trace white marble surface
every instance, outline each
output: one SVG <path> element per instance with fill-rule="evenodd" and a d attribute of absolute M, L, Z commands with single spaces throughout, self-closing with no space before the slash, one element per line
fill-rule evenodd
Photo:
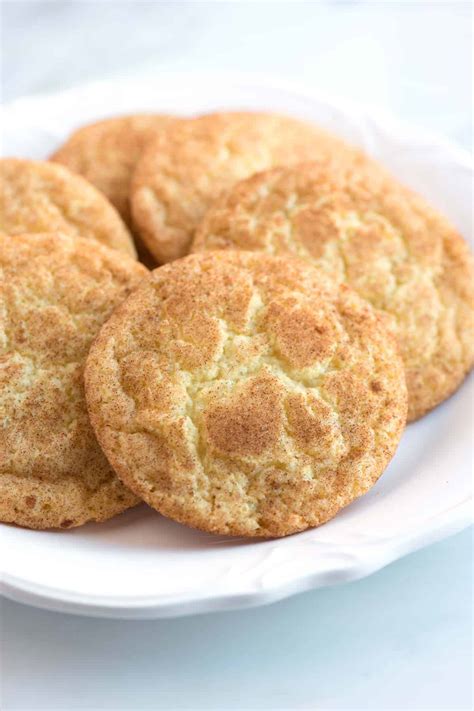
<path fill-rule="evenodd" d="M 472 534 L 465 532 L 396 563 L 362 582 L 306 594 L 270 607 L 240 612 L 153 622 L 129 622 L 90 620 L 34 610 L 5 601 L 0 605 L 1 637 L 0 707 L 5 711 L 140 709 L 272 709 L 380 709 L 472 709 L 471 671 L 472 655 Z M 1 7 L 1 89 L 3 101 L 38 91 L 50 91 L 93 79 L 156 70 L 270 72 L 386 109 L 412 122 L 443 133 L 470 148 L 472 115 L 472 8 L 469 2 L 392 2 L 79 2 L 2 2 Z"/>

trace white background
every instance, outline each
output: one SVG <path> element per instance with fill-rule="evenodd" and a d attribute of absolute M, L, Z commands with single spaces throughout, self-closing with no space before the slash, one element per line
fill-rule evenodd
<path fill-rule="evenodd" d="M 34 610 L 6 601 L 1 606 L 1 650 L 0 705 L 3 711 L 140 709 L 272 709 L 365 709 L 470 709 L 472 705 L 470 670 L 472 659 L 472 533 L 465 532 L 396 563 L 363 581 L 303 595 L 267 608 L 157 622 L 130 622 L 91 620 Z M 472 11 L 470 3 L 450 2 L 117 2 L 104 0 L 100 2 L 2 2 L 1 7 L 1 88 L 3 101 L 27 94 L 64 88 L 88 80 L 154 70 L 268 72 L 388 110 L 416 124 L 439 131 L 470 150 L 472 118 Z"/>

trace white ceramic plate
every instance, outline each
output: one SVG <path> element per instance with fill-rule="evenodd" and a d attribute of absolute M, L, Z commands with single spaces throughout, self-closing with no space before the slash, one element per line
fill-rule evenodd
<path fill-rule="evenodd" d="M 471 379 L 447 402 L 419 422 L 408 427 L 394 460 L 374 489 L 321 528 L 279 540 L 256 542 L 211 536 L 187 528 L 162 517 L 143 505 L 101 525 L 90 525 L 64 532 L 35 532 L 4 525 L 0 529 L 0 563 L 2 592 L 10 598 L 50 609 L 90 615 L 131 618 L 162 617 L 259 605 L 302 591 L 366 576 L 404 555 L 466 527 L 471 522 Z M 388 117 L 261 77 L 180 75 L 176 74 L 125 82 L 89 85 L 53 95 L 22 99 L 1 109 L 3 154 L 44 158 L 80 123 L 117 113 L 150 110 L 185 113 L 227 108 L 274 109 L 313 119 L 365 148 L 446 213 L 467 238 L 471 239 L 472 166 L 468 155 L 439 138 L 414 131 Z"/>

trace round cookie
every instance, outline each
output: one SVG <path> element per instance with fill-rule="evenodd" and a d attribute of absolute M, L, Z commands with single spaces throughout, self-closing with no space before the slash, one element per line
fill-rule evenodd
<path fill-rule="evenodd" d="M 249 536 L 283 536 L 321 524 L 374 485 L 393 455 L 405 425 L 407 400 L 403 366 L 394 340 L 372 308 L 346 286 L 338 287 L 322 273 L 301 261 L 242 252 L 218 252 L 190 256 L 161 268 L 115 311 L 92 346 L 85 370 L 86 394 L 91 421 L 100 443 L 122 481 L 162 514 L 209 532 Z"/>
<path fill-rule="evenodd" d="M 50 162 L 9 158 L 0 160 L 0 233 L 9 234 L 37 233 L 58 231 L 75 236 L 87 238 L 135 257 L 136 253 L 131 236 L 116 210 L 96 188 L 80 176 L 73 173 L 64 167 Z"/>
<path fill-rule="evenodd" d="M 346 282 L 386 316 L 397 337 L 405 365 L 409 397 L 408 420 L 415 420 L 447 398 L 460 384 L 474 362 L 474 268 L 467 244 L 451 225 L 420 198 L 373 164 L 359 165 L 356 170 L 342 164 L 329 166 L 322 163 L 308 163 L 292 168 L 278 168 L 256 175 L 237 185 L 208 212 L 196 235 L 193 250 L 237 249 L 263 250 L 272 254 L 295 254 L 322 269 L 337 280 Z"/>
<path fill-rule="evenodd" d="M 55 233 L 10 236 L 0 235 L 0 520 L 38 529 L 53 527 L 69 528 L 92 520 L 103 521 L 138 503 L 136 497 L 119 481 L 98 444 L 88 418 L 83 385 L 83 368 L 91 342 L 113 310 L 149 272 L 135 261 L 100 245 L 91 251 L 89 241 Z"/>
<path fill-rule="evenodd" d="M 259 171 L 281 164 L 295 163 L 306 159 L 341 155 L 361 158 L 362 154 L 331 135 L 314 126 L 289 117 L 270 114 L 241 112 L 210 114 L 169 126 L 145 150 L 132 179 L 131 194 L 133 218 L 143 240 L 158 262 L 164 263 L 188 254 L 195 229 L 206 211 L 222 191 L 230 187 L 237 181 Z"/>
<path fill-rule="evenodd" d="M 146 144 L 155 136 L 156 132 L 178 119 L 166 115 L 139 114 L 115 117 L 84 126 L 75 131 L 61 147 L 51 156 L 51 160 L 63 164 L 71 170 L 80 174 L 102 191 L 119 212 L 126 223 L 131 227 L 131 217 L 129 203 L 129 185 L 133 170 Z"/>

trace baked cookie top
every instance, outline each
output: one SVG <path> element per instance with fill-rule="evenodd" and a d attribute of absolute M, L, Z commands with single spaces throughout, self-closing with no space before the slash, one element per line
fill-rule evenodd
<path fill-rule="evenodd" d="M 73 132 L 66 142 L 51 156 L 51 160 L 63 164 L 71 170 L 82 175 L 102 192 L 117 209 L 126 223 L 131 227 L 131 217 L 129 203 L 129 185 L 133 170 L 146 144 L 155 136 L 156 132 L 178 119 L 170 116 L 149 114 L 138 114 L 110 118 L 84 126 Z"/>
<path fill-rule="evenodd" d="M 214 533 L 253 536 L 282 536 L 324 523 L 375 483 L 394 453 L 405 425 L 407 400 L 403 366 L 394 340 L 379 316 L 351 289 L 337 286 L 321 272 L 299 260 L 242 252 L 218 252 L 190 256 L 159 269 L 113 313 L 91 348 L 85 371 L 86 393 L 91 420 L 100 443 L 121 479 L 138 495 L 163 514 L 184 523 Z"/>
<path fill-rule="evenodd" d="M 80 176 L 73 173 L 64 167 L 50 162 L 9 158 L 0 160 L 0 233 L 9 234 L 35 233 L 59 231 L 75 236 L 87 238 L 135 257 L 136 253 L 131 236 L 116 210 L 96 188 Z"/>
<path fill-rule="evenodd" d="M 131 194 L 133 218 L 142 238 L 160 264 L 188 254 L 194 231 L 205 212 L 223 190 L 254 173 L 277 165 L 339 154 L 361 157 L 361 153 L 350 148 L 341 140 L 312 125 L 289 117 L 272 114 L 240 112 L 210 114 L 169 126 L 145 150 L 132 179 Z"/>
<path fill-rule="evenodd" d="M 88 240 L 57 234 L 10 235 L 0 235 L 0 520 L 34 528 L 77 526 L 91 520 L 102 521 L 137 503 L 137 498 L 119 482 L 96 440 L 88 419 L 83 386 L 83 369 L 90 344 L 112 311 L 149 272 L 135 261 L 100 245 L 91 251 Z"/>
<path fill-rule="evenodd" d="M 236 185 L 209 210 L 196 235 L 193 250 L 237 249 L 262 250 L 272 254 L 294 254 L 320 268 L 340 282 L 346 282 L 383 314 L 396 334 L 406 370 L 409 399 L 409 421 L 418 418 L 448 397 L 459 385 L 474 362 L 474 273 L 472 257 L 466 243 L 453 227 L 421 198 L 403 186 L 374 164 L 359 164 L 356 169 L 342 163 L 330 166 L 320 162 L 303 164 L 293 168 L 280 167 L 258 174 Z"/>

